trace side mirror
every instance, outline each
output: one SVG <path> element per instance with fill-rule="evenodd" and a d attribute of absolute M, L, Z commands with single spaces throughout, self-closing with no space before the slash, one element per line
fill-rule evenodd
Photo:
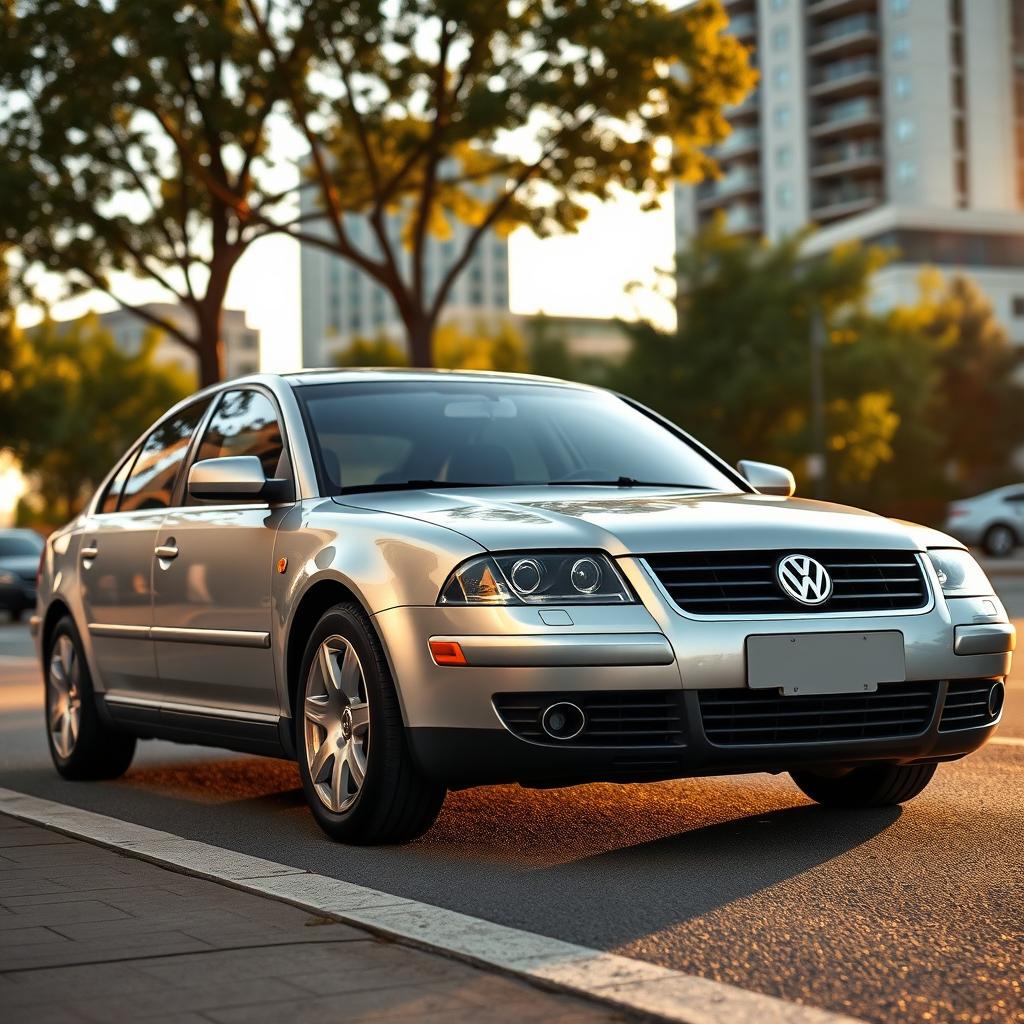
<path fill-rule="evenodd" d="M 267 478 L 260 460 L 255 456 L 237 456 L 209 459 L 197 462 L 191 467 L 188 477 L 188 493 L 193 497 L 205 500 L 238 501 L 252 501 L 265 500 L 269 502 L 282 500 L 287 496 L 288 480 L 276 478 Z"/>
<path fill-rule="evenodd" d="M 795 492 L 796 487 L 793 475 L 788 469 L 775 465 L 742 459 L 737 465 L 737 469 L 744 478 L 761 494 L 776 495 L 787 497 L 792 496 Z"/>

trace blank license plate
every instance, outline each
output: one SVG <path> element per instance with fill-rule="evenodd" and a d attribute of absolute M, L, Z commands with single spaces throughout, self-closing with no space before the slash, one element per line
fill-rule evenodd
<path fill-rule="evenodd" d="M 852 632 L 748 636 L 746 643 L 747 675 L 748 687 L 755 689 L 779 689 L 787 695 L 806 695 L 875 692 L 879 683 L 904 681 L 906 677 L 904 639 L 900 631 Z"/>

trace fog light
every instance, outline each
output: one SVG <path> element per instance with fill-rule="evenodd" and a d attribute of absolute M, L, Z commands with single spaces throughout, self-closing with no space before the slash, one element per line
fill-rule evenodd
<path fill-rule="evenodd" d="M 1003 707 L 1005 696 L 1005 688 L 1002 682 L 997 681 L 991 686 L 988 697 L 988 712 L 990 718 L 997 718 Z"/>
<path fill-rule="evenodd" d="M 561 741 L 571 740 L 580 734 L 584 729 L 586 722 L 585 716 L 581 708 L 569 702 L 560 702 L 549 706 L 541 715 L 541 725 L 545 733 L 552 738 Z"/>

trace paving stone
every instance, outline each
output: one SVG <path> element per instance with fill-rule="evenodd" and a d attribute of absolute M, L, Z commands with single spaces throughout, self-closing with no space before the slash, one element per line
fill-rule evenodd
<path fill-rule="evenodd" d="M 561 1024 L 594 1024 L 622 1019 L 620 1014 L 436 955 L 382 940 L 349 925 L 265 897 L 181 873 L 0 816 L 0 938 L 0 1021 L 4 1024 L 106 1024 L 141 1021 L 150 1024 L 296 1024 L 344 1019 L 347 1024 L 414 1021 L 418 1024 L 518 1024 L 536 1019 Z M 188 862 L 202 863 L 200 846 L 154 832 L 152 843 Z M 224 854 L 218 864 L 240 878 L 266 862 Z M 307 884 L 301 873 L 266 878 L 267 887 L 292 894 Z M 338 905 L 365 896 L 347 883 L 338 883 Z M 377 893 L 372 908 L 394 912 L 396 898 Z"/>

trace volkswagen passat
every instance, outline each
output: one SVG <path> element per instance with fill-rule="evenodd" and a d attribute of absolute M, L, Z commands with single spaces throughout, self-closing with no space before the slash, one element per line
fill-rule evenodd
<path fill-rule="evenodd" d="M 327 371 L 249 378 L 209 389 L 175 407 L 123 456 L 81 516 L 49 538 L 41 570 L 36 632 L 45 673 L 48 740 L 56 768 L 67 778 L 106 778 L 126 771 L 138 738 L 157 737 L 296 759 L 312 814 L 334 839 L 364 843 L 409 840 L 430 828 L 448 788 L 515 782 L 531 787 L 753 772 L 789 772 L 804 794 L 826 804 L 860 807 L 905 802 L 925 788 L 939 763 L 961 757 L 984 744 L 998 722 L 1015 633 L 987 578 L 967 552 L 947 535 L 837 505 L 796 499 L 788 471 L 751 461 L 734 470 L 675 426 L 621 395 L 552 380 L 492 374 L 394 371 Z"/>

